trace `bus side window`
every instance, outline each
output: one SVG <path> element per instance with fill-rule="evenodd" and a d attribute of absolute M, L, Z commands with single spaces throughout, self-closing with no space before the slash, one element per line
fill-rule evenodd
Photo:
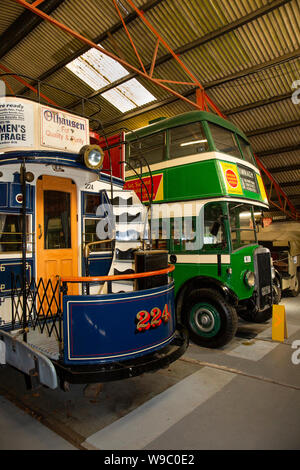
<path fill-rule="evenodd" d="M 187 217 L 172 219 L 171 222 L 171 230 L 170 234 L 171 244 L 171 250 L 178 251 L 187 252 L 191 252 L 196 251 L 202 249 L 203 245 L 203 228 L 202 215 L 201 213 L 197 216 L 191 216 Z"/>
<path fill-rule="evenodd" d="M 170 129 L 169 134 L 170 143 L 169 146 L 169 157 L 170 159 L 182 157 L 183 156 L 196 154 L 206 152 L 208 151 L 208 142 L 201 122 L 190 123 L 190 124 Z"/>
<path fill-rule="evenodd" d="M 203 248 L 205 251 L 208 250 L 223 249 L 227 246 L 226 233 L 224 225 L 224 218 L 222 206 L 220 203 L 210 203 L 205 206 L 204 211 L 204 244 Z"/>
<path fill-rule="evenodd" d="M 140 139 L 130 143 L 129 152 L 129 156 L 131 164 L 135 167 L 139 167 L 139 159 L 142 158 L 142 166 L 146 165 L 145 164 L 144 158 L 147 160 L 148 164 L 158 163 L 164 160 L 165 150 L 165 132 L 161 132 Z"/>

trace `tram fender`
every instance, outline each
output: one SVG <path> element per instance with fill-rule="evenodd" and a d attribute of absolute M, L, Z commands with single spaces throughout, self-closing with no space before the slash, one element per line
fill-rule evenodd
<path fill-rule="evenodd" d="M 49 358 L 12 334 L 1 330 L 0 333 L 0 342 L 3 342 L 5 346 L 5 362 L 26 374 L 31 375 L 33 370 L 37 371 L 39 382 L 42 384 L 52 389 L 57 388 L 58 384 L 56 371 L 53 364 Z"/>

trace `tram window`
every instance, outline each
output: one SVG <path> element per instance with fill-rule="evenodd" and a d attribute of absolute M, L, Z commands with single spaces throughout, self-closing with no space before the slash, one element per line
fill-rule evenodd
<path fill-rule="evenodd" d="M 22 246 L 22 216 L 18 214 L 10 214 L 2 213 L 0 216 L 0 252 L 21 252 Z M 28 235 L 29 220 L 28 216 L 26 216 L 26 231 Z"/>
<path fill-rule="evenodd" d="M 134 162 L 134 167 L 139 166 L 139 159 L 143 157 L 146 159 L 149 164 L 159 163 L 164 159 L 165 147 L 165 134 L 166 133 L 162 132 L 145 137 L 130 143 L 130 159 L 131 163 Z M 145 162 L 142 158 L 142 165 L 145 166 Z"/>
<path fill-rule="evenodd" d="M 208 250 L 223 249 L 227 247 L 226 233 L 224 223 L 224 218 L 223 207 L 221 203 L 210 203 L 205 205 L 204 212 L 204 243 L 203 250 L 206 251 Z"/>
<path fill-rule="evenodd" d="M 203 128 L 201 122 L 196 122 L 174 128 L 169 131 L 170 142 L 169 153 L 169 157 L 170 159 L 182 157 L 183 156 L 206 152 L 208 151 L 208 144 L 206 136 Z"/>
<path fill-rule="evenodd" d="M 241 148 L 244 158 L 247 162 L 254 164 L 254 161 L 253 156 L 251 150 L 250 144 L 249 144 L 242 138 L 238 136 L 238 138 Z"/>
<path fill-rule="evenodd" d="M 71 248 L 70 210 L 70 194 L 65 192 L 59 191 L 46 190 L 44 193 L 44 231 L 45 235 L 44 240 L 44 249 L 58 249 Z"/>
<path fill-rule="evenodd" d="M 85 217 L 84 222 L 83 245 L 85 246 L 90 243 L 95 242 L 99 242 L 99 239 L 96 233 L 96 228 L 99 221 L 99 219 L 97 218 L 90 219 L 86 218 Z M 105 242 L 103 243 L 99 243 L 91 244 L 90 247 L 90 253 L 93 253 L 107 251 L 111 251 L 111 243 L 109 242 Z"/>
<path fill-rule="evenodd" d="M 100 204 L 100 195 L 98 194 L 84 194 L 84 213 L 87 214 L 91 214 L 95 215 L 96 213 L 96 211 Z"/>
<path fill-rule="evenodd" d="M 234 133 L 227 129 L 215 124 L 209 123 L 209 126 L 215 146 L 218 151 L 226 153 L 239 158 L 242 158 L 242 156 L 237 143 Z"/>

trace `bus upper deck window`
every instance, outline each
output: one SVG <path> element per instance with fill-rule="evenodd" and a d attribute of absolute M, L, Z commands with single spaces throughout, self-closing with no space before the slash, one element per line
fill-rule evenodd
<path fill-rule="evenodd" d="M 227 129 L 215 124 L 209 123 L 209 126 L 212 136 L 216 150 L 230 155 L 238 158 L 242 158 L 242 156 L 237 143 L 234 133 Z"/>
<path fill-rule="evenodd" d="M 142 138 L 130 143 L 130 156 L 129 154 L 131 164 L 136 168 L 140 159 L 141 159 L 143 167 L 145 164 L 144 158 L 150 164 L 158 163 L 164 160 L 165 140 L 165 132 L 161 132 L 156 134 Z"/>
<path fill-rule="evenodd" d="M 248 162 L 253 164 L 255 163 L 253 157 L 250 146 L 244 139 L 239 136 L 238 137 L 238 138 L 243 155 L 244 159 Z"/>
<path fill-rule="evenodd" d="M 192 123 L 174 128 L 169 131 L 170 142 L 169 153 L 169 158 L 171 159 L 194 154 L 206 152 L 208 151 L 208 141 L 201 123 L 200 122 Z"/>

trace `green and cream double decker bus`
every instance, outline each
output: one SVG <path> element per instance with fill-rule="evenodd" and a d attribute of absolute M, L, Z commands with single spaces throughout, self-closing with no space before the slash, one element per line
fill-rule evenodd
<path fill-rule="evenodd" d="M 128 169 L 126 176 L 126 188 L 135 190 L 143 202 L 147 205 L 152 198 L 150 233 L 152 248 L 168 250 L 171 263 L 175 264 L 174 276 L 176 293 L 176 307 L 179 318 L 189 329 L 191 339 L 198 344 L 209 347 L 219 347 L 230 341 L 236 332 L 239 316 L 249 321 L 264 322 L 272 316 L 272 273 L 270 251 L 258 244 L 257 233 L 263 210 L 269 207 L 262 179 L 249 143 L 245 135 L 230 122 L 211 113 L 202 111 L 192 111 L 175 117 L 159 120 L 126 135 L 126 146 Z M 143 185 L 138 177 L 142 173 Z"/>

